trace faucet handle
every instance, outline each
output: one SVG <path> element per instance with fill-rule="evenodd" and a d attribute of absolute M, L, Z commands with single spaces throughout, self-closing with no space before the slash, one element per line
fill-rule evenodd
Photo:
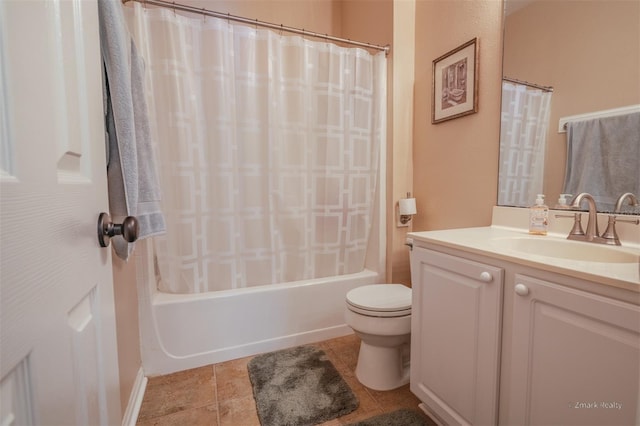
<path fill-rule="evenodd" d="M 584 232 L 581 225 L 581 212 L 577 212 L 573 214 L 555 214 L 555 218 L 570 218 L 574 219 L 574 224 L 572 229 L 569 235 L 584 235 Z"/>
<path fill-rule="evenodd" d="M 615 226 L 616 220 L 616 216 L 611 213 L 608 217 L 608 222 L 607 227 L 605 231 L 601 236 L 606 244 L 617 245 L 621 245 L 619 238 L 617 234 Z"/>
<path fill-rule="evenodd" d="M 576 212 L 578 213 L 574 213 L 574 223 L 572 228 L 568 236 L 568 238 L 579 236 L 585 236 L 585 233 L 582 227 L 581 222 L 581 217 L 582 217 L 581 213 Z"/>
<path fill-rule="evenodd" d="M 616 221 L 619 222 L 629 223 L 637 225 L 640 224 L 640 219 L 624 219 L 616 218 Z"/>
<path fill-rule="evenodd" d="M 605 231 L 601 237 L 604 241 L 605 244 L 618 245 L 622 245 L 617 234 L 615 226 L 616 222 L 630 223 L 636 225 L 640 224 L 640 219 L 623 219 L 617 218 L 615 214 L 610 214 L 608 219 L 608 223 L 607 227 Z"/>
<path fill-rule="evenodd" d="M 572 239 L 583 240 L 585 237 L 585 233 L 582 227 L 581 222 L 581 212 L 577 212 L 573 214 L 555 214 L 555 218 L 573 218 L 574 222 L 573 226 L 567 238 Z"/>

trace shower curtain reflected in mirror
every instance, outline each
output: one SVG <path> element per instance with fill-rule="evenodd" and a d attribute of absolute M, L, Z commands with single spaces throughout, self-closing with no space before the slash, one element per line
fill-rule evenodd
<path fill-rule="evenodd" d="M 146 62 L 147 92 L 168 234 L 155 240 L 160 291 L 179 293 L 214 291 L 354 273 L 363 270 L 378 180 L 379 154 L 385 138 L 386 60 L 383 53 L 372 55 L 361 49 L 345 48 L 211 18 L 181 16 L 167 9 L 147 9 L 138 3 L 125 7 L 130 30 Z"/>
<path fill-rule="evenodd" d="M 527 207 L 533 204 L 538 193 L 543 193 L 543 183 L 544 163 L 552 93 L 520 84 L 503 81 L 502 88 L 502 101 L 499 174 L 498 205 L 509 206 Z"/>

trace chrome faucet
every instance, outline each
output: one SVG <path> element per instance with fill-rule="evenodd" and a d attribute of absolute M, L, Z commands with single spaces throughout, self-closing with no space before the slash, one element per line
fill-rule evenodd
<path fill-rule="evenodd" d="M 597 209 L 595 199 L 588 193 L 584 192 L 576 196 L 573 201 L 571 207 L 574 209 L 579 209 L 583 200 L 586 199 L 588 203 L 588 219 L 586 233 L 582 231 L 582 228 L 580 224 L 580 215 L 576 213 L 574 226 L 567 239 L 573 240 L 595 242 L 602 243 L 599 233 L 597 219 Z"/>

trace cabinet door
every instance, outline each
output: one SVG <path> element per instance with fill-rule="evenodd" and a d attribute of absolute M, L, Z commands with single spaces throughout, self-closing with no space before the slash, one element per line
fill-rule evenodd
<path fill-rule="evenodd" d="M 513 345 L 510 351 L 510 393 L 508 397 L 507 424 L 534 425 L 631 425 L 640 421 L 638 410 L 640 373 L 640 307 L 634 305 L 595 295 L 522 275 L 516 275 L 513 314 Z"/>
<path fill-rule="evenodd" d="M 416 247 L 411 254 L 411 263 L 413 290 L 411 364 L 411 389 L 423 402 L 428 410 L 447 424 L 495 424 L 497 417 L 499 353 L 503 271 L 498 268 L 438 252 Z"/>

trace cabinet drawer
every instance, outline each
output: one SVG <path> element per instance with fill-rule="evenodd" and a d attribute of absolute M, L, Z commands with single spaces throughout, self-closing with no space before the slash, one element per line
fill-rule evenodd
<path fill-rule="evenodd" d="M 439 252 L 418 247 L 414 249 L 415 254 L 421 253 L 422 261 L 426 264 L 475 280 L 485 282 L 498 282 L 502 280 L 503 273 L 501 268 L 496 267 Z"/>

